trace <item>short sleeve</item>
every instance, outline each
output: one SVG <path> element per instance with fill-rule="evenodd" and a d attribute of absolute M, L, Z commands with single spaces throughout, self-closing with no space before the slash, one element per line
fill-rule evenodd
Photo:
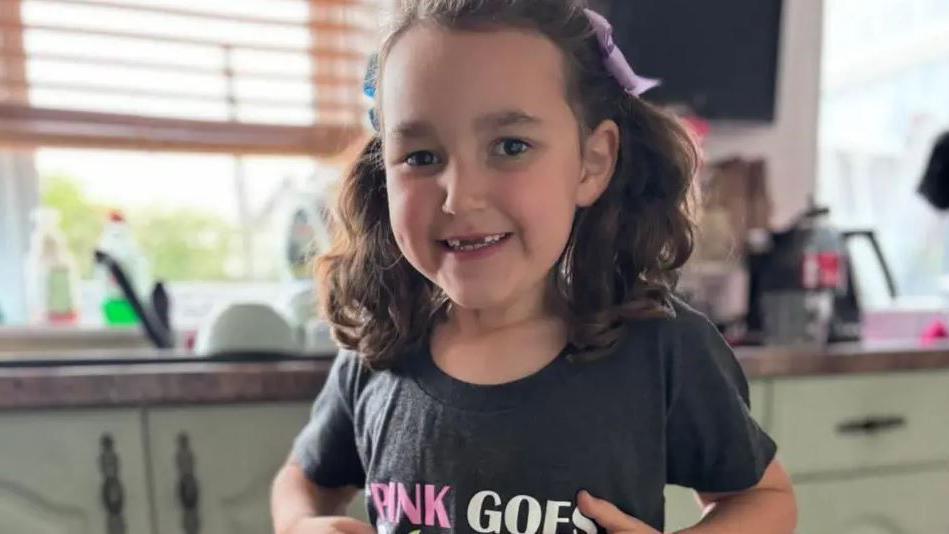
<path fill-rule="evenodd" d="M 365 474 L 356 444 L 352 405 L 354 386 L 360 370 L 357 354 L 347 351 L 341 351 L 334 360 L 323 388 L 318 395 L 312 407 L 310 419 L 293 443 L 293 456 L 301 465 L 308 479 L 321 487 L 334 488 L 350 485 L 360 487 L 365 484 Z"/>
<path fill-rule="evenodd" d="M 745 490 L 757 484 L 776 453 L 776 444 L 751 416 L 748 382 L 733 352 L 714 326 L 703 316 L 691 310 L 692 315 L 680 331 L 671 382 L 673 390 L 666 423 L 667 465 L 667 483 L 686 487 L 705 492 L 725 492 Z"/>

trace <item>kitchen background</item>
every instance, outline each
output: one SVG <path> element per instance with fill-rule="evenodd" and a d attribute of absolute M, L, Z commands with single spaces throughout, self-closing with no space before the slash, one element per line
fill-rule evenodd
<path fill-rule="evenodd" d="M 372 49 L 385 0 L 1 0 L 0 5 L 0 532 L 267 532 L 267 489 L 325 376 L 333 345 L 314 311 L 307 259 L 328 240 L 327 205 L 354 149 L 365 138 L 366 102 L 360 91 L 366 59 Z M 700 137 L 705 155 L 702 230 L 696 254 L 684 273 L 681 292 L 718 323 L 735 348 L 751 383 L 752 413 L 775 438 L 798 491 L 802 534 L 949 533 L 949 253 L 949 174 L 949 0 L 731 0 L 700 5 L 683 0 L 603 0 L 594 4 L 613 19 L 618 41 L 642 73 L 666 80 L 650 97 L 682 114 Z M 669 486 L 669 529 L 693 523 L 701 513 L 688 491 Z M 124 292 L 109 267 L 112 258 L 129 282 Z"/>

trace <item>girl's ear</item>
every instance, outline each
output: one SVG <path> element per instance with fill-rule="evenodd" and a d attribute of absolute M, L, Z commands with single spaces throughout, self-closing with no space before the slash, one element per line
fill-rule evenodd
<path fill-rule="evenodd" d="M 615 170 L 617 161 L 620 142 L 620 131 L 618 125 L 612 120 L 607 119 L 600 123 L 597 127 L 588 137 L 584 145 L 581 180 L 578 187 L 576 201 L 578 206 L 587 207 L 592 206 L 607 188 Z"/>

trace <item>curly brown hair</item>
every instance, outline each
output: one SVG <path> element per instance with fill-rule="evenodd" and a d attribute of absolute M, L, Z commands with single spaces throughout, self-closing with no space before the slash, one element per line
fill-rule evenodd
<path fill-rule="evenodd" d="M 690 134 L 674 116 L 638 98 L 628 95 L 606 70 L 592 26 L 582 10 L 587 4 L 582 0 L 403 0 L 391 30 L 378 53 L 381 66 L 396 39 L 419 22 L 470 31 L 487 31 L 514 27 L 538 32 L 552 40 L 565 55 L 566 96 L 578 121 L 583 141 L 603 120 L 612 119 L 619 126 L 621 138 L 616 170 L 604 194 L 592 206 L 577 210 L 570 238 L 552 274 L 568 320 L 568 342 L 589 359 L 608 351 L 623 333 L 625 321 L 670 315 L 669 297 L 677 282 L 678 272 L 693 250 L 692 183 L 699 164 L 699 154 Z M 386 368 L 398 363 L 400 356 L 427 342 L 432 327 L 444 312 L 448 299 L 442 291 L 412 267 L 398 248 L 390 225 L 381 139 L 377 136 L 370 139 L 342 183 L 337 206 L 335 239 L 332 248 L 317 260 L 316 269 L 322 309 L 340 346 L 358 351 L 371 368 Z"/>

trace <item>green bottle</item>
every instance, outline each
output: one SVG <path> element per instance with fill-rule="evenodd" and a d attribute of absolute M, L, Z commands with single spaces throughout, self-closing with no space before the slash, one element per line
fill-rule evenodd
<path fill-rule="evenodd" d="M 138 324 L 139 321 L 134 309 L 128 300 L 124 298 L 104 298 L 102 305 L 102 309 L 107 326 L 116 326 L 133 325 Z"/>
<path fill-rule="evenodd" d="M 117 210 L 111 212 L 102 234 L 98 248 L 115 259 L 129 278 L 133 289 L 141 294 L 141 289 L 147 281 L 148 271 L 144 256 L 138 248 L 123 214 Z M 107 326 L 124 327 L 136 325 L 141 323 L 134 309 L 111 274 L 103 265 L 98 266 L 100 279 L 104 291 L 101 306 L 104 321 Z"/>

